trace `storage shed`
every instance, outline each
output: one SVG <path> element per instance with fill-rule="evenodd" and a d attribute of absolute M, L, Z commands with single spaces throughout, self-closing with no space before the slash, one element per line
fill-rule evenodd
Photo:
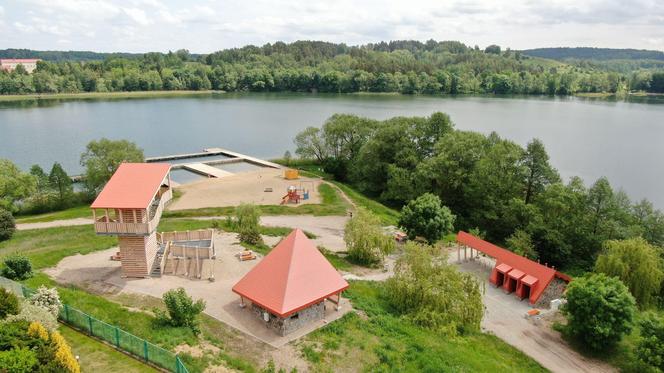
<path fill-rule="evenodd" d="M 461 249 L 471 248 L 471 257 L 473 249 L 495 259 L 496 264 L 491 273 L 489 281 L 497 287 L 501 287 L 506 293 L 513 293 L 522 299 L 528 299 L 531 304 L 535 304 L 555 277 L 567 282 L 571 280 L 568 276 L 558 272 L 553 268 L 531 260 L 476 237 L 466 232 L 461 231 L 456 236 L 459 259 Z"/>

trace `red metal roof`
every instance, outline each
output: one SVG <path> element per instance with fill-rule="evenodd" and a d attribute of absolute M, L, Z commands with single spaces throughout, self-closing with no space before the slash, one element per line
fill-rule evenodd
<path fill-rule="evenodd" d="M 525 273 L 517 269 L 514 269 L 508 273 L 508 276 L 517 280 L 521 278 L 525 275 Z"/>
<path fill-rule="evenodd" d="M 41 59 L 0 59 L 0 63 L 32 63 L 34 62 L 41 61 Z"/>
<path fill-rule="evenodd" d="M 286 317 L 294 313 L 348 288 L 348 284 L 300 229 L 295 229 L 274 247 L 270 253 L 266 256 L 232 288 L 234 292 L 250 300 L 254 303 L 281 317 Z"/>
<path fill-rule="evenodd" d="M 537 283 L 538 281 L 538 279 L 532 276 L 528 275 L 526 275 L 522 280 L 522 282 L 530 286 L 531 286 Z"/>
<path fill-rule="evenodd" d="M 153 198 L 168 174 L 170 169 L 170 165 L 163 163 L 122 163 L 92 204 L 91 208 L 147 209 Z"/>
<path fill-rule="evenodd" d="M 532 277 L 539 281 L 536 286 L 531 286 L 530 299 L 530 303 L 535 303 L 552 280 L 556 274 L 555 269 L 545 266 L 490 243 L 474 236 L 466 232 L 460 231 L 457 235 L 457 242 L 482 252 L 496 259 L 496 265 L 506 264 L 527 274 L 522 280 L 524 283 L 526 278 Z"/>

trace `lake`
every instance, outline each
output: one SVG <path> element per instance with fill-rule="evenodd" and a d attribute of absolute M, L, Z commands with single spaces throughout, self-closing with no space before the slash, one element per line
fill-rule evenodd
<path fill-rule="evenodd" d="M 487 133 L 493 131 L 522 145 L 535 137 L 540 138 L 545 144 L 553 164 L 565 179 L 575 175 L 580 176 L 589 184 L 601 176 L 607 176 L 614 187 L 626 190 L 632 199 L 648 198 L 660 208 L 664 208 L 664 103 L 612 101 L 571 98 L 529 97 L 525 98 L 401 96 L 397 95 L 229 94 L 216 94 L 208 96 L 146 99 L 46 101 L 28 103 L 0 103 L 0 158 L 9 158 L 25 170 L 35 163 L 49 169 L 53 161 L 59 161 L 71 175 L 80 172 L 79 158 L 89 140 L 103 137 L 135 141 L 150 156 L 199 151 L 207 147 L 222 147 L 263 158 L 280 157 L 287 150 L 293 150 L 293 137 L 306 126 L 321 126 L 325 119 L 335 113 L 351 113 L 379 119 L 395 116 L 426 116 L 436 111 L 448 112 L 458 129 L 471 130 Z"/>

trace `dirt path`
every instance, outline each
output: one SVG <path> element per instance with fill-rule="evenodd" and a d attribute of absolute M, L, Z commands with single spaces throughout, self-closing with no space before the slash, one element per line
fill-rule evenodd
<path fill-rule="evenodd" d="M 22 223 L 16 224 L 16 229 L 19 230 L 40 229 L 58 227 L 70 226 L 89 225 L 93 225 L 93 220 L 86 218 L 77 218 L 73 219 L 56 220 L 47 222 L 26 223 Z"/>
<path fill-rule="evenodd" d="M 488 282 L 489 272 L 493 265 L 486 258 L 483 262 L 473 261 L 461 263 L 456 263 L 456 255 L 450 255 L 450 262 L 455 262 L 460 270 L 473 273 L 485 282 L 485 293 L 483 299 L 485 307 L 485 314 L 481 324 L 482 329 L 492 333 L 504 341 L 520 350 L 538 362 L 543 366 L 553 372 L 616 372 L 617 369 L 601 361 L 584 357 L 572 349 L 562 338 L 559 333 L 551 329 L 548 323 L 540 319 L 526 319 L 525 314 L 531 308 L 526 301 L 521 301 L 515 296 L 506 294 L 501 290 L 494 287 Z"/>

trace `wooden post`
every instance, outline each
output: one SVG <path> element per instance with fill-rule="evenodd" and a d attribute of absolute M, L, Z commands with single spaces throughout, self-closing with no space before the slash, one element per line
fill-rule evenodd
<path fill-rule="evenodd" d="M 93 217 L 93 221 L 95 222 L 97 221 L 96 216 L 96 209 L 92 209 Z"/>
<path fill-rule="evenodd" d="M 116 212 L 119 216 L 119 220 L 121 224 L 122 223 L 124 222 L 123 219 L 123 214 L 122 210 L 118 209 L 117 208 Z"/>
<path fill-rule="evenodd" d="M 460 260 L 460 245 L 457 241 L 456 247 L 457 255 L 457 261 L 459 264 Z"/>
<path fill-rule="evenodd" d="M 195 250 L 196 264 L 197 277 L 200 278 L 201 276 L 200 268 L 199 263 L 199 252 L 198 247 L 195 247 L 194 250 Z"/>
<path fill-rule="evenodd" d="M 467 261 L 467 246 L 464 245 L 464 261 Z"/>
<path fill-rule="evenodd" d="M 132 209 L 132 211 L 134 223 L 138 223 L 136 213 L 136 209 Z"/>

